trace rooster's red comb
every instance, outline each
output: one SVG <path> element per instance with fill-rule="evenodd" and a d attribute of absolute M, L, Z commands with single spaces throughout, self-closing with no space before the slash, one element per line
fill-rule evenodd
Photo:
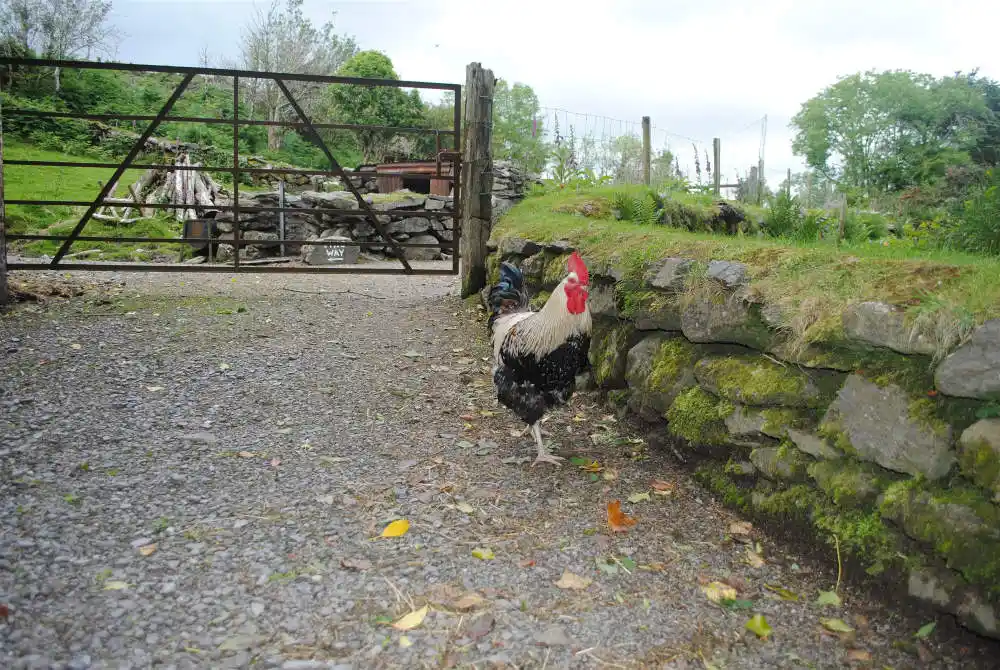
<path fill-rule="evenodd" d="M 585 284 L 589 283 L 589 275 L 587 267 L 580 255 L 575 251 L 573 251 L 567 263 L 568 271 L 576 274 L 580 282 Z"/>

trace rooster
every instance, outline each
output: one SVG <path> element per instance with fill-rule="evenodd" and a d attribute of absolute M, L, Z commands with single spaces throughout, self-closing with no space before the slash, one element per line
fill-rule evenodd
<path fill-rule="evenodd" d="M 543 442 L 539 422 L 550 409 L 566 403 L 574 393 L 577 374 L 587 369 L 592 320 L 587 302 L 589 277 L 587 268 L 580 256 L 574 251 L 567 262 L 568 273 L 538 312 L 530 309 L 521 270 L 506 262 L 501 264 L 499 281 L 488 292 L 489 317 L 488 324 L 494 351 L 493 376 L 499 402 L 512 411 L 527 424 L 537 446 L 537 457 L 532 466 L 545 462 L 559 465 L 562 458 L 549 452 Z"/>

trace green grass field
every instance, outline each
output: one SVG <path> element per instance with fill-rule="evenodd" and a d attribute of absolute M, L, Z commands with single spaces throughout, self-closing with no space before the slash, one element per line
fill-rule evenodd
<path fill-rule="evenodd" d="M 86 201 L 95 198 L 101 187 L 113 174 L 113 170 L 101 168 L 50 167 L 3 165 L 5 199 L 64 200 Z M 65 235 L 71 231 L 85 210 L 81 207 L 18 205 L 8 205 L 6 209 L 8 234 L 40 234 Z M 183 226 L 167 214 L 159 213 L 154 217 L 140 220 L 128 226 L 118 226 L 95 220 L 90 221 L 81 234 L 96 236 L 157 237 L 179 237 Z M 93 257 L 109 260 L 148 260 L 158 254 L 176 254 L 182 245 L 99 242 L 75 242 L 69 253 L 92 249 L 100 249 L 102 253 Z M 93 159 L 40 149 L 29 144 L 4 142 L 4 158 L 18 160 L 75 161 L 93 161 Z M 57 241 L 10 241 L 10 251 L 30 256 L 54 254 L 62 243 Z M 115 195 L 127 194 L 127 186 L 139 177 L 141 170 L 126 170 Z"/>

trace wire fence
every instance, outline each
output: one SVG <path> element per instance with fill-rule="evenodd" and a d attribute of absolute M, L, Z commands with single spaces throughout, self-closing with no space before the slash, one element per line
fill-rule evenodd
<path fill-rule="evenodd" d="M 747 123 L 737 125 L 711 138 L 695 137 L 658 125 L 653 117 L 650 131 L 650 182 L 654 185 L 670 179 L 685 179 L 691 186 L 706 188 L 713 187 L 715 164 L 713 140 L 718 138 L 721 145 L 720 185 L 723 196 L 736 197 L 739 191 L 753 188 L 762 172 L 765 155 L 767 115 Z M 542 176 L 551 178 L 559 163 L 557 148 L 568 150 L 570 168 L 591 171 L 598 176 L 607 175 L 615 184 L 644 184 L 642 124 L 641 119 L 629 120 L 551 107 L 541 107 L 531 129 L 532 135 L 545 145 L 549 155 Z"/>

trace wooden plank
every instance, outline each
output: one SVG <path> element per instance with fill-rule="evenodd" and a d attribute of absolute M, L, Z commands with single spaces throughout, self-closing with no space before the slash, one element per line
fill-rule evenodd
<path fill-rule="evenodd" d="M 486 269 L 487 245 L 491 232 L 493 175 L 492 170 L 491 135 L 492 106 L 496 79 L 491 70 L 484 70 L 479 62 L 467 65 L 464 123 L 463 152 L 461 187 L 461 223 L 460 254 L 461 296 L 467 297 L 481 291 L 486 285 Z"/>

